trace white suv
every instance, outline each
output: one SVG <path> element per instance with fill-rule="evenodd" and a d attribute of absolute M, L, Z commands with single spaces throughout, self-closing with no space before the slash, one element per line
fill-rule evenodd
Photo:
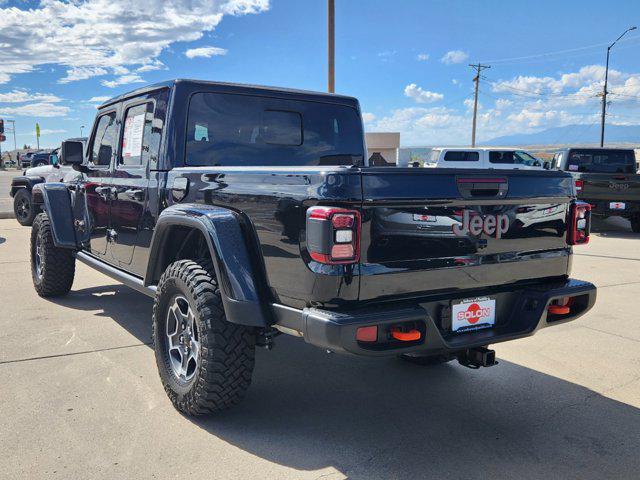
<path fill-rule="evenodd" d="M 538 170 L 543 169 L 543 162 L 525 151 L 521 150 L 494 148 L 469 148 L 457 147 L 453 148 L 443 147 L 432 148 L 432 150 L 423 165 L 428 168 L 462 168 L 485 169 L 515 169 Z"/>

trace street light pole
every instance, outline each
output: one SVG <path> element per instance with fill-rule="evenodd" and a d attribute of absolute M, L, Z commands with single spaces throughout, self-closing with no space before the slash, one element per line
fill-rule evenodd
<path fill-rule="evenodd" d="M 602 95 L 602 103 L 601 124 L 601 128 L 600 147 L 604 147 L 605 118 L 606 116 L 606 110 L 608 78 L 608 70 L 609 66 L 610 52 L 613 46 L 625 35 L 629 32 L 634 30 L 638 27 L 632 26 L 623 32 L 612 44 L 607 47 L 607 52 L 605 74 L 605 78 L 604 87 Z"/>

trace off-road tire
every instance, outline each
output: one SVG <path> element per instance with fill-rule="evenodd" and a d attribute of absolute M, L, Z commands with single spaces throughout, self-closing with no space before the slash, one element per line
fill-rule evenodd
<path fill-rule="evenodd" d="M 457 358 L 453 355 L 447 355 L 443 354 L 435 355 L 417 355 L 401 354 L 398 358 L 409 363 L 424 366 L 432 366 L 444 364 L 449 362 Z"/>
<path fill-rule="evenodd" d="M 16 219 L 22 226 L 30 226 L 32 225 L 37 214 L 37 210 L 32 203 L 31 193 L 25 188 L 21 188 L 15 193 L 13 206 Z"/>
<path fill-rule="evenodd" d="M 177 410 L 189 415 L 198 415 L 212 413 L 226 409 L 240 403 L 250 385 L 254 366 L 255 344 L 255 333 L 253 328 L 227 322 L 220 292 L 211 263 L 206 261 L 179 260 L 169 265 L 159 280 L 153 308 L 152 337 L 157 366 L 164 389 Z M 198 333 L 199 351 L 197 366 L 190 381 L 179 378 L 172 370 L 166 334 L 169 307 L 178 295 L 186 299 L 193 314 Z"/>
<path fill-rule="evenodd" d="M 636 214 L 630 218 L 631 228 L 634 233 L 640 233 L 640 214 Z"/>
<path fill-rule="evenodd" d="M 35 218 L 31 231 L 30 254 L 32 278 L 35 289 L 39 296 L 44 297 L 60 296 L 69 292 L 73 283 L 75 272 L 75 258 L 70 250 L 56 247 L 53 240 L 51 225 L 46 213 L 40 213 Z M 39 244 L 39 261 L 37 257 L 37 250 Z"/>

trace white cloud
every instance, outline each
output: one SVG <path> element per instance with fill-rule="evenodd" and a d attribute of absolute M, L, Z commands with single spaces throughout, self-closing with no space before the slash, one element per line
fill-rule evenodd
<path fill-rule="evenodd" d="M 163 63 L 157 60 L 152 63 L 146 64 L 136 69 L 136 71 L 140 73 L 159 70 L 168 68 L 163 64 Z"/>
<path fill-rule="evenodd" d="M 27 90 L 15 89 L 14 90 L 6 93 L 0 93 L 0 103 L 15 103 L 38 102 L 53 103 L 62 101 L 62 99 L 52 94 L 34 93 L 29 93 Z"/>
<path fill-rule="evenodd" d="M 459 50 L 448 51 L 441 59 L 441 62 L 448 65 L 461 63 L 465 61 L 469 58 L 469 54 L 463 51 Z"/>
<path fill-rule="evenodd" d="M 107 96 L 94 96 L 88 100 L 88 102 L 93 103 L 102 103 L 108 100 L 113 97 Z"/>
<path fill-rule="evenodd" d="M 440 93 L 433 92 L 425 90 L 418 86 L 414 83 L 413 83 L 406 86 L 404 90 L 405 96 L 411 98 L 418 103 L 432 103 L 443 99 L 444 95 Z"/>
<path fill-rule="evenodd" d="M 123 75 L 111 81 L 102 80 L 101 84 L 105 86 L 110 88 L 114 88 L 121 85 L 136 83 L 143 83 L 145 82 L 143 78 L 136 74 L 126 74 L 128 75 Z"/>
<path fill-rule="evenodd" d="M 365 123 L 369 123 L 373 122 L 376 118 L 376 116 L 372 113 L 367 112 L 363 112 L 362 114 L 362 118 L 364 122 Z"/>
<path fill-rule="evenodd" d="M 67 69 L 65 77 L 59 79 L 58 83 L 67 83 L 75 81 L 83 80 L 91 78 L 95 76 L 99 76 L 107 74 L 108 72 L 105 68 L 99 67 L 74 67 Z"/>
<path fill-rule="evenodd" d="M 36 103 L 28 104 L 16 107 L 4 107 L 0 106 L 0 115 L 13 116 L 38 117 L 56 117 L 65 116 L 70 112 L 70 108 L 60 105 L 49 103 L 39 102 L 41 103 Z"/>
<path fill-rule="evenodd" d="M 210 46 L 196 48 L 185 50 L 185 56 L 191 59 L 199 57 L 209 58 L 213 56 L 223 56 L 227 54 L 227 50 L 222 48 Z"/>
<path fill-rule="evenodd" d="M 459 80 L 458 80 L 454 78 L 454 79 L 451 80 L 452 84 L 454 85 L 458 85 L 460 84 Z"/>
<path fill-rule="evenodd" d="M 198 40 L 206 33 L 215 30 L 225 15 L 241 15 L 258 13 L 269 9 L 268 0 L 80 0 L 69 1 L 57 0 L 41 0 L 38 5 L 26 7 L 0 7 L 0 42 L 7 45 L 0 49 L 0 83 L 7 83 L 13 75 L 31 72 L 40 65 L 53 64 L 67 67 L 66 75 L 59 81 L 69 82 L 111 73 L 125 78 L 130 68 L 154 68 L 147 65 L 156 65 L 161 52 L 175 42 L 188 42 Z"/>
<path fill-rule="evenodd" d="M 427 61 L 430 57 L 430 55 L 426 53 L 421 53 L 417 55 L 417 60 L 420 61 Z"/>

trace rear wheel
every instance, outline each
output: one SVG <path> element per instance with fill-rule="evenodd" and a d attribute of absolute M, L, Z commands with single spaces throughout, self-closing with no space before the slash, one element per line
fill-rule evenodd
<path fill-rule="evenodd" d="M 631 228 L 634 233 L 640 233 L 640 214 L 636 214 L 630 218 Z"/>
<path fill-rule="evenodd" d="M 254 364 L 255 334 L 252 328 L 227 322 L 219 289 L 210 262 L 204 261 L 180 260 L 170 265 L 160 279 L 153 308 L 153 344 L 161 381 L 168 396 L 179 411 L 192 415 L 207 414 L 225 409 L 240 403 L 250 384 Z"/>
<path fill-rule="evenodd" d="M 454 355 L 446 354 L 430 355 L 408 354 L 403 354 L 398 357 L 407 362 L 423 366 L 431 366 L 438 365 L 450 362 L 456 358 Z"/>
<path fill-rule="evenodd" d="M 24 226 L 31 226 L 37 213 L 33 205 L 31 194 L 26 188 L 20 188 L 16 193 L 14 197 L 14 213 L 18 222 Z"/>
<path fill-rule="evenodd" d="M 73 283 L 75 272 L 75 259 L 70 250 L 56 247 L 54 243 L 49 219 L 45 213 L 41 213 L 34 219 L 31 235 L 31 268 L 33 284 L 38 294 L 42 297 L 60 296 L 69 292 Z"/>

